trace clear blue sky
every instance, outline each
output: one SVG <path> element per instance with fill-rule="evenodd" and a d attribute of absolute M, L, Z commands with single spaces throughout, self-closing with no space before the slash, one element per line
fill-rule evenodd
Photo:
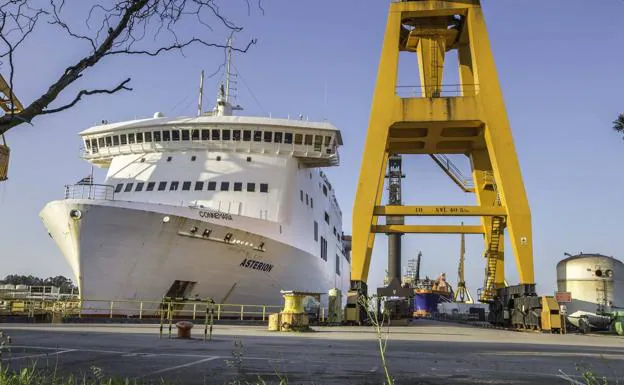
<path fill-rule="evenodd" d="M 624 144 L 610 128 L 617 113 L 624 111 L 623 89 L 624 35 L 621 16 L 624 11 L 624 1 L 549 0 L 545 1 L 483 0 L 486 18 L 533 217 L 535 268 L 539 292 L 548 293 L 556 288 L 555 266 L 565 252 L 596 252 L 624 258 L 621 223 L 624 212 L 622 201 Z M 245 114 L 282 116 L 304 114 L 313 119 L 328 119 L 343 131 L 342 166 L 328 170 L 344 214 L 346 232 L 350 233 L 352 208 L 388 5 L 386 0 L 339 0 L 300 1 L 264 0 L 265 16 L 255 10 L 248 16 L 245 1 L 235 2 L 229 15 L 246 29 L 237 39 L 242 45 L 247 37 L 258 37 L 258 44 L 247 53 L 234 58 L 241 77 L 238 102 L 246 107 Z M 223 51 L 198 47 L 185 50 L 185 56 L 172 54 L 154 59 L 137 57 L 108 59 L 87 72 L 79 85 L 110 86 L 130 75 L 134 92 L 87 98 L 72 110 L 37 119 L 32 126 L 23 125 L 9 132 L 7 139 L 12 149 L 10 181 L 0 184 L 0 274 L 70 275 L 70 270 L 37 216 L 47 201 L 62 198 L 63 185 L 73 183 L 88 174 L 90 165 L 79 158 L 80 141 L 76 133 L 103 119 L 114 121 L 150 116 L 157 110 L 169 115 L 195 114 L 199 71 L 213 72 L 222 61 Z M 69 40 L 43 26 L 19 55 L 16 94 L 27 104 L 46 89 L 50 80 L 85 52 L 86 46 Z M 406 160 L 406 188 L 414 193 L 405 203 L 437 204 L 472 203 L 472 198 L 457 192 L 455 186 L 425 157 Z M 404 262 L 422 250 L 424 272 L 432 277 L 444 271 L 453 283 L 456 278 L 460 236 L 404 236 Z M 482 241 L 476 236 L 467 237 L 467 283 L 474 294 L 483 281 Z M 386 265 L 386 236 L 378 236 L 369 286 L 380 285 Z M 218 87 L 216 77 L 206 82 L 207 101 L 211 103 Z M 508 253 L 507 275 L 510 283 L 518 281 L 512 256 Z M 225 36 L 216 32 L 206 38 L 221 41 Z M 95 180 L 103 181 L 104 171 L 98 169 Z M 246 88 L 250 87 L 260 106 Z"/>

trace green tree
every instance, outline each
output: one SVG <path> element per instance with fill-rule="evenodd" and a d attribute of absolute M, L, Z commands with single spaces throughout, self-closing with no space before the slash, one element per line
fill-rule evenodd
<path fill-rule="evenodd" d="M 76 286 L 73 284 L 72 280 L 63 276 L 49 277 L 44 279 L 30 275 L 17 275 L 13 274 L 11 275 L 7 275 L 4 279 L 0 281 L 0 284 L 25 285 L 30 286 L 54 286 L 59 288 L 61 294 L 69 294 L 76 290 Z"/>
<path fill-rule="evenodd" d="M 621 113 L 613 123 L 613 128 L 618 132 L 624 134 L 624 113 Z"/>

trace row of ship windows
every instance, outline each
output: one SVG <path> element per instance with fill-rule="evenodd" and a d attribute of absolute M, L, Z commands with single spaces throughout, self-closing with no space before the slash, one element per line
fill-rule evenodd
<path fill-rule="evenodd" d="M 319 234 L 318 222 L 314 221 L 314 239 L 317 243 L 318 242 Z M 339 242 L 341 241 L 341 237 L 339 232 L 336 229 L 336 227 L 333 227 L 333 234 Z M 326 222 L 329 224 L 328 220 L 329 216 L 326 211 L 325 214 Z M 320 238 L 323 239 L 323 237 Z"/>
<path fill-rule="evenodd" d="M 327 240 L 323 237 L 321 237 L 320 249 L 321 259 L 322 259 L 327 262 L 328 258 L 328 252 L 327 254 L 328 244 Z M 340 258 L 338 254 L 336 254 L 335 263 L 335 272 L 336 276 L 341 274 L 340 269 Z"/>
<path fill-rule="evenodd" d="M 321 146 L 329 146 L 333 137 L 329 136 L 306 134 L 295 134 L 287 132 L 280 132 L 251 130 L 229 129 L 173 129 L 171 130 L 162 130 L 115 135 L 85 140 L 86 148 L 95 151 L 99 148 L 147 142 L 191 141 L 206 141 L 211 140 L 236 141 L 257 142 L 294 144 L 299 145 L 315 145 L 319 151 Z"/>
<path fill-rule="evenodd" d="M 115 188 L 115 193 L 136 191 L 134 192 L 149 191 L 166 191 L 169 183 L 169 191 L 178 191 L 181 182 L 175 181 L 170 182 L 163 181 L 158 183 L 157 190 L 156 187 L 156 182 L 137 182 L 136 185 L 132 182 L 126 184 L 122 183 L 117 184 Z M 194 187 L 194 191 L 203 191 L 206 184 L 207 186 L 207 191 L 217 191 L 217 182 L 213 181 L 208 182 L 196 181 Z M 220 182 L 219 191 L 230 191 L 230 182 L 224 182 Z M 246 192 L 256 192 L 256 183 L 248 182 L 246 185 Z M 262 193 L 268 193 L 269 191 L 268 183 L 259 183 L 259 191 Z M 192 181 L 186 181 L 182 183 L 182 191 L 190 191 L 192 186 Z M 233 182 L 233 191 L 243 191 L 243 182 Z"/>

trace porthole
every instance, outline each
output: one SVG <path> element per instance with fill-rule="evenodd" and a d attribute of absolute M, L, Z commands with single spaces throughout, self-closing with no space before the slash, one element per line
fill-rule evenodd
<path fill-rule="evenodd" d="M 69 213 L 70 218 L 75 219 L 73 220 L 78 220 L 81 218 L 82 214 L 80 210 L 76 209 L 71 209 Z"/>
<path fill-rule="evenodd" d="M 196 161 L 196 156 L 193 155 L 191 158 L 191 161 Z"/>
<path fill-rule="evenodd" d="M 251 162 L 252 160 L 252 158 L 251 157 L 247 157 L 246 160 L 247 162 Z"/>
<path fill-rule="evenodd" d="M 172 159 L 172 157 L 170 156 L 167 157 L 167 162 L 170 162 Z"/>
<path fill-rule="evenodd" d="M 600 277 L 602 277 L 603 273 L 602 270 L 598 269 L 595 272 L 595 276 Z"/>
<path fill-rule="evenodd" d="M 216 159 L 217 161 L 221 161 L 221 156 L 217 156 Z"/>

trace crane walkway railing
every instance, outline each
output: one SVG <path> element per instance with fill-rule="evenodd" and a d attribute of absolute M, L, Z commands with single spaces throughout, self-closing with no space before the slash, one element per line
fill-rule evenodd
<path fill-rule="evenodd" d="M 451 179 L 465 192 L 474 192 L 474 184 L 472 179 L 464 176 L 460 169 L 444 154 L 430 154 L 430 156 Z"/>

